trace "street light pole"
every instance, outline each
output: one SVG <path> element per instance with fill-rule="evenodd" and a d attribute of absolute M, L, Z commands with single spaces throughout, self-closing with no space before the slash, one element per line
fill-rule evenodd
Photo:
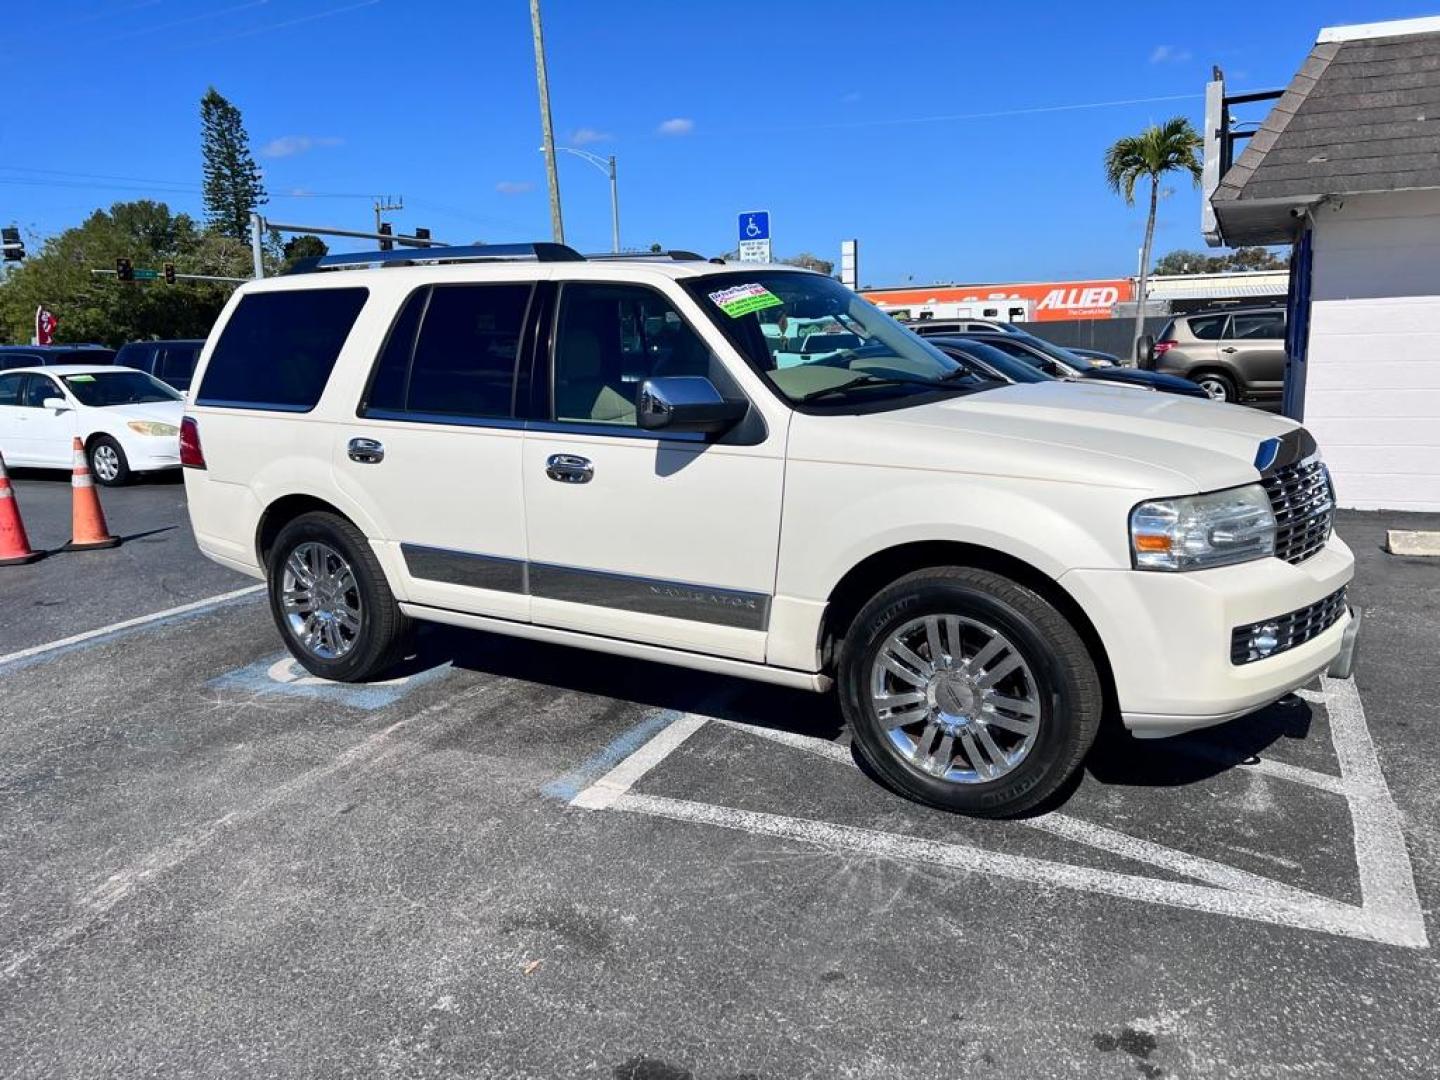
<path fill-rule="evenodd" d="M 616 168 L 616 158 L 612 153 L 608 160 L 612 213 L 612 252 L 619 253 L 620 249 L 620 233 L 618 203 L 618 192 Z"/>
<path fill-rule="evenodd" d="M 612 219 L 612 251 L 616 253 L 620 252 L 620 231 L 618 201 L 617 166 L 615 154 L 607 158 L 584 150 L 562 146 L 550 148 L 543 146 L 539 150 L 547 155 L 547 168 L 554 169 L 554 152 L 566 152 L 587 161 L 608 177 L 610 188 Z"/>
<path fill-rule="evenodd" d="M 554 142 L 539 0 L 530 0 L 530 9 L 542 124 L 543 141 L 546 152 L 546 164 L 553 239 L 556 243 L 564 243 L 564 232 L 557 170 L 554 152 Z"/>

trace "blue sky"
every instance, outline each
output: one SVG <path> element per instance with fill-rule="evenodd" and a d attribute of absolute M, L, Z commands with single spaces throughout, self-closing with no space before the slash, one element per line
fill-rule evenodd
<path fill-rule="evenodd" d="M 988 9 L 954 0 L 786 0 L 727 6 L 683 0 L 543 0 L 556 139 L 619 158 L 622 240 L 629 246 L 659 242 L 713 254 L 733 247 L 739 210 L 770 209 L 778 254 L 811 251 L 837 261 L 842 238 L 860 239 L 862 283 L 993 281 L 1120 276 L 1133 272 L 1144 219 L 1105 188 L 1099 161 L 1110 140 L 1179 113 L 1199 123 L 1209 66 L 1221 64 L 1233 89 L 1283 87 L 1323 26 L 1435 13 L 1438 4 L 1328 0 L 1300 3 L 1009 3 Z M 0 218 L 46 235 L 115 200 L 150 197 L 199 213 L 199 98 L 211 83 L 241 108 L 279 219 L 373 228 L 372 195 L 403 194 L 407 209 L 392 216 L 404 232 L 420 224 L 451 243 L 549 238 L 527 0 L 8 0 L 6 40 L 30 43 L 0 102 Z M 561 177 L 568 241 L 585 251 L 609 248 L 608 185 L 599 170 L 562 154 Z M 1180 182 L 1162 204 L 1156 251 L 1198 246 L 1199 194 Z"/>

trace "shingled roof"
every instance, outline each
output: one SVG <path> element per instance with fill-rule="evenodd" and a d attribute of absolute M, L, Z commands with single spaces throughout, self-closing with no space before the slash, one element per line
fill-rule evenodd
<path fill-rule="evenodd" d="M 1326 197 L 1422 188 L 1440 188 L 1440 19 L 1425 18 L 1326 30 L 1233 166 L 1221 178 L 1211 202 L 1229 242 L 1258 242 L 1254 234 L 1283 220 L 1275 215 L 1258 213 L 1258 203 L 1274 201 L 1305 205 Z"/>

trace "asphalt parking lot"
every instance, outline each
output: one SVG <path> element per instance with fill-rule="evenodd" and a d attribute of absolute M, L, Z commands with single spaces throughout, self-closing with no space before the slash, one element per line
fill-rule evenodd
<path fill-rule="evenodd" d="M 1343 514 L 1340 527 L 1361 560 L 1352 597 L 1367 617 L 1359 673 L 1208 733 L 1162 743 L 1106 742 L 1065 804 L 1029 822 L 974 823 L 900 801 L 854 767 L 828 700 L 669 668 L 446 629 L 423 633 L 417 655 L 393 681 L 354 689 L 308 680 L 284 654 L 254 583 L 203 561 L 191 542 L 179 483 L 159 481 L 101 495 L 122 547 L 0 570 L 0 1077 L 594 1077 L 641 1080 L 825 1077 L 1410 1077 L 1440 1073 L 1440 738 L 1440 563 L 1383 554 L 1384 527 L 1440 528 L 1440 516 Z M 34 543 L 53 548 L 65 541 L 69 494 L 63 476 L 25 475 L 15 485 Z"/>

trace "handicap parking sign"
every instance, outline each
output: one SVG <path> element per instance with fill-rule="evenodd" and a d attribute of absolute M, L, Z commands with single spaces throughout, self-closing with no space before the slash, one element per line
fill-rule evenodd
<path fill-rule="evenodd" d="M 770 224 L 768 211 L 743 212 L 739 216 L 739 238 L 740 242 L 766 240 L 770 239 Z"/>

